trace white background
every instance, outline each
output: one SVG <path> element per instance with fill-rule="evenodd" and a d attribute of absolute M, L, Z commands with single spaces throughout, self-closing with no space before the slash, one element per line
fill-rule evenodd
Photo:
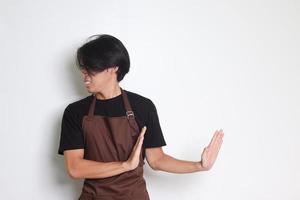
<path fill-rule="evenodd" d="M 283 200 L 300 200 L 300 138 L 299 134 L 300 110 L 300 2 L 295 0 L 203 1 L 124 1 L 57 1 L 31 1 L 1 0 L 0 5 L 0 57 L 1 68 L 0 79 L 1 105 L 1 163 L 0 168 L 1 182 L 1 199 L 54 199 L 69 200 L 78 198 L 83 182 L 70 179 L 65 171 L 63 157 L 57 154 L 63 110 L 70 103 L 89 95 L 85 90 L 79 72 L 74 65 L 75 50 L 91 35 L 105 33 L 113 35 L 121 40 L 128 50 L 131 60 L 131 71 L 120 84 L 123 88 L 147 97 L 155 103 L 167 145 L 163 148 L 165 152 L 179 159 L 195 161 L 200 159 L 201 151 L 209 141 L 214 131 L 222 127 L 225 133 L 222 149 L 215 165 L 211 171 L 188 174 L 174 174 L 152 171 L 146 163 L 145 168 L 145 180 L 152 200 L 188 199 L 193 200 L 218 200 L 222 199 L 241 200 Z"/>

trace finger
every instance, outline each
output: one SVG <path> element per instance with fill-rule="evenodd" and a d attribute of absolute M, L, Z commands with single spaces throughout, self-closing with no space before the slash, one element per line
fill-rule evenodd
<path fill-rule="evenodd" d="M 140 132 L 139 138 L 144 137 L 145 133 L 146 133 L 147 127 L 145 125 Z"/>
<path fill-rule="evenodd" d="M 208 146 L 211 147 L 209 146 L 213 146 L 213 144 L 214 144 L 219 132 L 220 131 L 215 131 L 215 132 Z"/>
<path fill-rule="evenodd" d="M 135 150 L 137 147 L 141 139 L 142 138 L 143 138 L 147 128 L 146 127 L 145 125 L 142 129 L 138 138 L 137 141 L 136 141 L 133 149 Z"/>
<path fill-rule="evenodd" d="M 222 145 L 223 141 L 223 139 L 221 139 L 218 141 L 217 150 L 219 151 Z"/>
<path fill-rule="evenodd" d="M 219 139 L 214 148 L 216 151 L 220 151 L 219 150 L 222 144 L 223 140 L 221 139 Z"/>
<path fill-rule="evenodd" d="M 220 140 L 218 144 L 213 151 L 212 155 L 213 154 L 212 158 L 213 156 L 213 160 L 216 160 L 217 157 L 219 152 L 222 145 L 223 140 Z"/>
<path fill-rule="evenodd" d="M 222 129 L 220 129 L 217 134 L 216 137 L 215 137 L 213 142 L 212 143 L 213 148 L 215 148 L 216 145 L 218 145 L 219 141 L 222 139 L 224 134 Z"/>
<path fill-rule="evenodd" d="M 216 140 L 216 146 L 220 146 L 221 141 L 222 142 L 224 134 L 223 132 L 220 132 Z"/>
<path fill-rule="evenodd" d="M 217 143 L 221 140 L 223 139 L 224 133 L 222 132 L 220 132 L 216 140 L 216 144 Z"/>
<path fill-rule="evenodd" d="M 218 132 L 219 131 L 215 131 L 215 132 L 212 138 L 211 139 L 210 144 L 208 145 L 212 145 L 212 143 L 213 143 L 216 136 Z"/>
<path fill-rule="evenodd" d="M 148 127 L 144 126 L 141 131 L 140 136 L 144 137 L 143 136 L 145 135 L 147 128 Z"/>
<path fill-rule="evenodd" d="M 144 138 L 145 130 L 144 133 L 143 131 L 139 137 L 139 139 L 138 143 L 142 143 L 144 139 Z"/>
<path fill-rule="evenodd" d="M 142 129 L 140 134 L 138 138 L 138 141 L 136 142 L 137 144 L 138 146 L 138 144 L 143 142 L 144 136 L 146 131 L 146 127 L 144 126 Z"/>
<path fill-rule="evenodd" d="M 139 156 L 140 154 L 143 142 L 143 138 L 142 137 L 139 141 L 139 142 L 135 150 L 135 156 Z"/>
<path fill-rule="evenodd" d="M 212 143 L 210 147 L 209 145 L 209 151 L 206 156 L 207 159 L 210 160 L 211 163 L 214 163 L 217 157 L 223 141 L 222 139 L 224 134 L 221 129 L 218 133 L 218 134 Z"/>
<path fill-rule="evenodd" d="M 136 147 L 140 150 L 142 146 L 144 139 L 145 138 L 141 138 L 138 144 L 138 147 Z"/>
<path fill-rule="evenodd" d="M 141 148 L 142 144 L 143 144 L 144 136 L 144 135 L 146 131 L 146 127 L 143 127 L 143 128 L 139 137 L 138 138 L 134 147 L 134 151 L 136 151 L 136 149 Z"/>
<path fill-rule="evenodd" d="M 212 156 L 211 159 L 213 163 L 215 162 L 219 154 L 220 148 L 216 149 L 216 150 Z"/>
<path fill-rule="evenodd" d="M 220 129 L 219 133 L 219 137 L 223 137 L 224 135 L 224 133 L 222 129 Z"/>
<path fill-rule="evenodd" d="M 216 139 L 216 140 L 212 146 L 211 148 L 213 152 L 215 152 L 220 148 L 222 141 L 222 135 L 219 135 Z"/>
<path fill-rule="evenodd" d="M 213 145 L 210 147 L 210 150 L 208 156 L 214 163 L 214 161 L 216 158 L 220 149 L 222 143 L 222 139 L 218 138 L 217 137 L 217 142 Z"/>

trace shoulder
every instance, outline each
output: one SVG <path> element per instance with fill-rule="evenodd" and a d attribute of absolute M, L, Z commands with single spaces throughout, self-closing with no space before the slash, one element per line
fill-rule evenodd
<path fill-rule="evenodd" d="M 87 111 L 88 110 L 88 106 L 92 99 L 92 95 L 90 95 L 88 96 L 73 102 L 69 103 L 66 107 L 64 112 L 66 113 L 75 114 L 81 114 Z"/>
<path fill-rule="evenodd" d="M 150 100 L 151 101 L 149 98 L 137 93 L 131 91 L 125 90 L 126 93 L 129 99 L 130 98 L 132 100 L 138 101 L 139 102 L 143 102 L 147 103 L 148 101 L 148 104 Z"/>
<path fill-rule="evenodd" d="M 150 98 L 149 98 L 145 96 L 131 91 L 125 90 L 127 95 L 129 99 L 130 100 L 140 104 L 147 105 L 153 104 L 153 103 Z"/>
<path fill-rule="evenodd" d="M 153 107 L 155 108 L 153 101 L 148 97 L 145 96 L 131 91 L 125 90 L 126 93 L 129 99 L 130 103 L 137 106 L 142 107 L 149 109 L 153 109 Z"/>

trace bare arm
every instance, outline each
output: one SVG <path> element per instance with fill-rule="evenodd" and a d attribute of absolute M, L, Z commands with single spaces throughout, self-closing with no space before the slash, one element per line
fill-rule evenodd
<path fill-rule="evenodd" d="M 140 154 L 146 128 L 143 128 L 139 137 L 132 151 L 130 156 L 127 161 L 121 162 L 100 162 L 84 159 L 84 149 L 68 150 L 64 151 L 65 163 L 68 173 L 70 177 L 75 179 L 88 178 L 104 178 L 114 176 L 134 169 L 138 166 Z"/>
<path fill-rule="evenodd" d="M 173 157 L 164 153 L 161 147 L 153 148 L 146 148 L 146 157 L 149 164 L 152 169 L 157 170 L 164 171 L 172 173 L 189 173 L 201 171 L 205 171 L 211 169 L 216 159 L 222 143 L 222 139 L 224 134 L 222 130 L 216 131 L 210 143 L 204 150 L 201 157 L 201 161 L 190 161 L 180 160 Z"/>
<path fill-rule="evenodd" d="M 161 147 L 156 147 L 158 148 L 152 148 L 146 149 L 146 152 L 147 160 L 150 166 L 153 170 L 157 170 L 162 171 L 173 173 L 190 173 L 194 172 L 199 171 L 199 169 L 197 165 L 197 162 L 181 160 L 175 158 L 171 156 L 164 153 Z M 154 162 L 149 160 L 154 159 L 156 160 Z M 156 159 L 153 155 L 154 153 L 156 158 L 157 157 Z"/>
<path fill-rule="evenodd" d="M 68 150 L 64 151 L 65 159 L 65 164 L 67 168 L 68 173 L 70 177 L 75 179 L 88 178 L 103 178 L 112 176 L 120 174 L 127 171 L 124 165 L 124 163 L 120 162 L 100 162 L 84 159 L 83 160 L 84 150 L 82 149 L 78 149 L 74 150 Z"/>

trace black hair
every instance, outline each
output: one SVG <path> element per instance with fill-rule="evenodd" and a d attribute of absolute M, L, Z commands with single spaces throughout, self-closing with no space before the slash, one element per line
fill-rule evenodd
<path fill-rule="evenodd" d="M 106 34 L 100 34 L 98 35 L 93 35 L 88 38 L 89 41 L 77 49 L 76 58 L 76 63 L 80 70 L 85 69 L 88 73 L 93 74 L 100 72 L 111 67 L 118 66 L 117 77 L 119 83 L 129 71 L 130 66 L 130 62 L 129 55 L 125 47 L 120 40 L 113 36 Z"/>

